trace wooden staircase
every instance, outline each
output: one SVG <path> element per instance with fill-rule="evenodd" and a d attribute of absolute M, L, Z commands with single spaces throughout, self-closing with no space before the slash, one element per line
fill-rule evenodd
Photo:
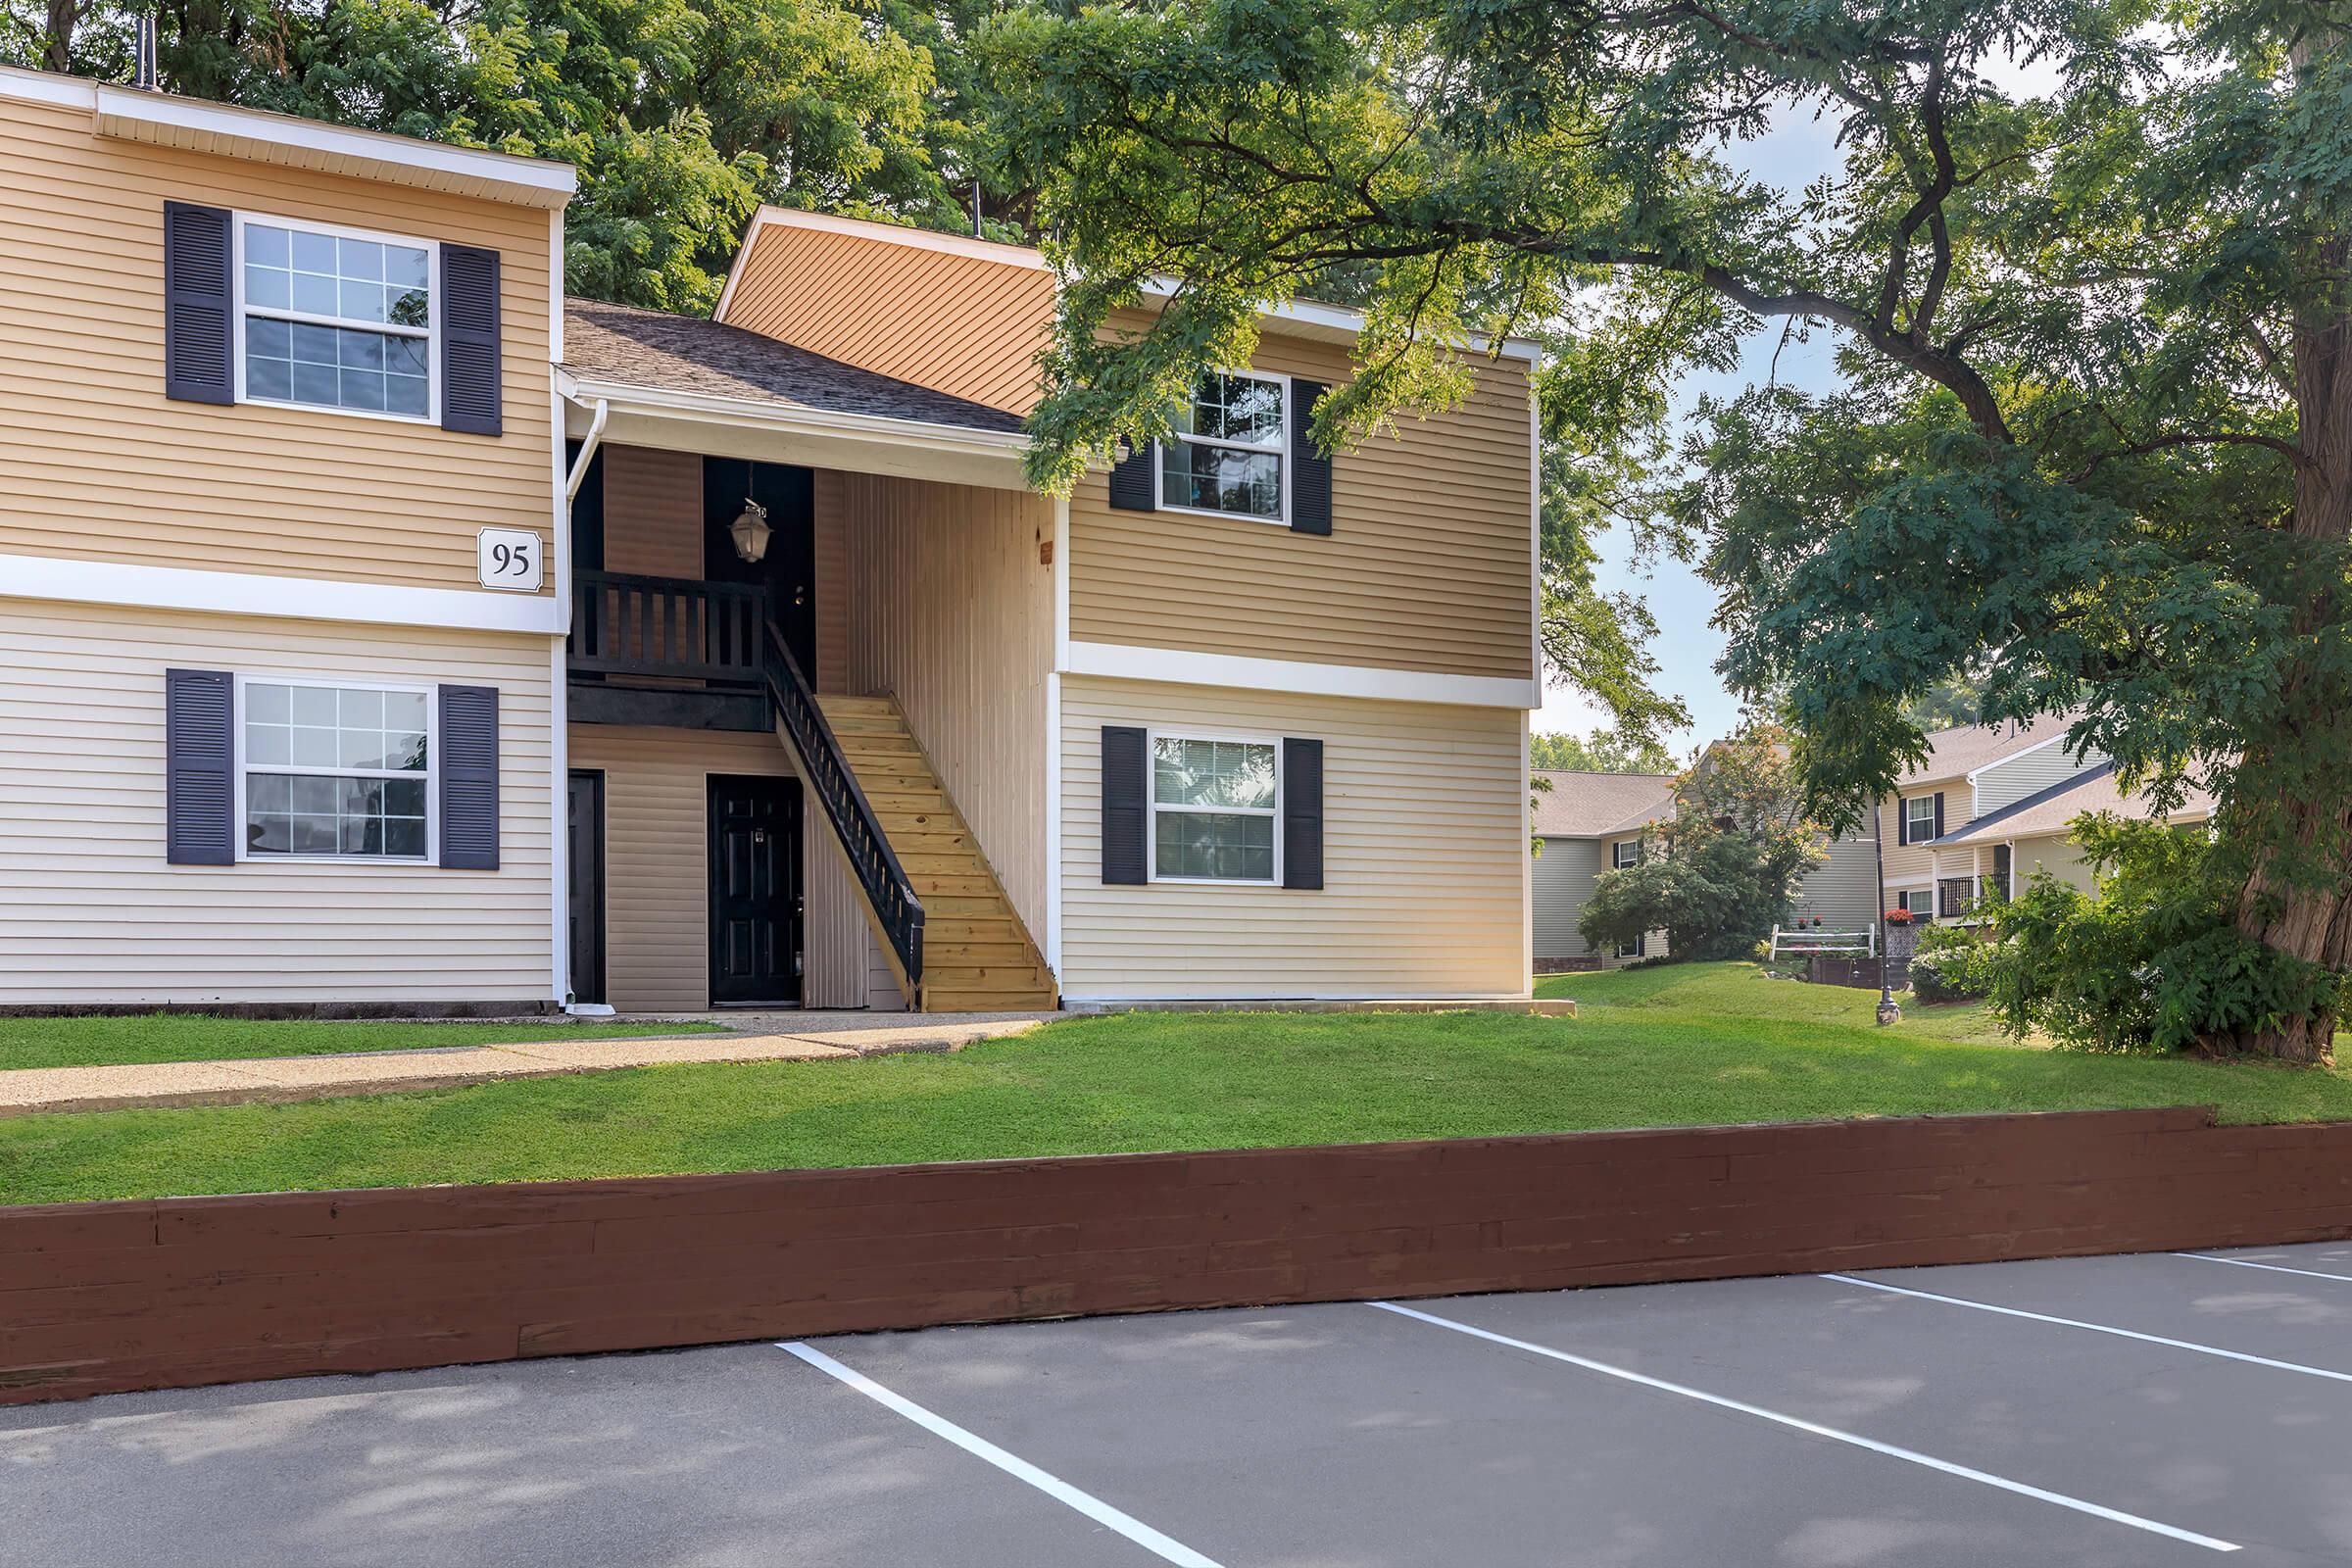
<path fill-rule="evenodd" d="M 1051 1010 L 1058 1005 L 1054 978 L 893 698 L 822 695 L 816 703 L 924 909 L 921 979 L 909 1005 L 924 1011 Z"/>

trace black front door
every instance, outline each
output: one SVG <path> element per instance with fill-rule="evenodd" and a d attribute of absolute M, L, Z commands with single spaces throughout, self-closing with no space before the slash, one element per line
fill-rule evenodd
<path fill-rule="evenodd" d="M 801 994 L 801 945 L 800 787 L 797 780 L 768 777 L 711 776 L 709 781 L 710 976 L 711 1005 L 797 1004 Z"/>
<path fill-rule="evenodd" d="M 568 924 L 571 1000 L 582 1003 L 606 1003 L 604 775 L 602 771 L 571 771 L 568 786 Z"/>

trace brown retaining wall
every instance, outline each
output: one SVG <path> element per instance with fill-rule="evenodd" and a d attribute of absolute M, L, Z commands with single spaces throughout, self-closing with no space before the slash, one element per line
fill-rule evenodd
<path fill-rule="evenodd" d="M 2201 1108 L 1885 1120 L 542 1184 L 208 1198 L 0 1208 L 0 1403 L 250 1379 L 1070 1314 L 1451 1294 L 2352 1237 L 2352 1125 L 2215 1128 Z"/>

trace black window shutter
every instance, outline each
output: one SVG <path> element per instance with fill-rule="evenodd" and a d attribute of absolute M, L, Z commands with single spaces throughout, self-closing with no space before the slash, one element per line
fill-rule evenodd
<path fill-rule="evenodd" d="M 1147 733 L 1143 728 L 1105 725 L 1102 731 L 1102 881 L 1107 885 L 1136 885 L 1148 882 L 1147 842 L 1149 765 Z"/>
<path fill-rule="evenodd" d="M 502 433 L 500 259 L 497 251 L 445 243 L 441 248 L 441 297 L 439 301 L 442 340 L 441 424 L 444 429 L 496 436 Z"/>
<path fill-rule="evenodd" d="M 225 865 L 235 862 L 232 775 L 233 679 L 229 672 L 173 668 L 166 670 L 167 859 L 173 864 Z"/>
<path fill-rule="evenodd" d="M 1310 433 L 1312 410 L 1329 389 L 1324 384 L 1295 379 L 1290 384 L 1289 427 L 1293 466 L 1290 526 L 1294 532 L 1326 536 L 1332 533 L 1332 459 L 1316 445 Z"/>
<path fill-rule="evenodd" d="M 1156 461 L 1157 442 L 1147 441 L 1135 445 L 1127 458 L 1114 465 L 1108 476 L 1108 504 L 1112 509 L 1154 512 L 1154 465 Z"/>
<path fill-rule="evenodd" d="M 1318 890 L 1324 886 L 1324 746 L 1320 739 L 1286 738 L 1283 743 L 1283 775 L 1281 783 L 1281 805 L 1283 835 L 1282 884 L 1285 888 Z"/>
<path fill-rule="evenodd" d="M 455 869 L 497 869 L 499 865 L 499 741 L 498 689 L 491 687 L 443 685 L 438 689 L 439 848 L 439 865 Z"/>
<path fill-rule="evenodd" d="M 1932 837 L 1938 839 L 1944 835 L 1944 792 L 1936 792 L 1934 796 L 1933 812 L 1933 830 Z"/>
<path fill-rule="evenodd" d="M 169 399 L 225 405 L 233 402 L 231 343 L 231 215 L 228 210 L 169 201 L 164 204 L 166 322 L 165 392 Z"/>

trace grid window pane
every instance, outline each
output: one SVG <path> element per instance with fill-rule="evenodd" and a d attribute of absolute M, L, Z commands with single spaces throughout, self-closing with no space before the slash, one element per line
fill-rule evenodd
<path fill-rule="evenodd" d="M 1240 449 L 1202 446 L 1175 439 L 1163 447 L 1162 505 L 1264 518 L 1279 518 L 1282 511 L 1282 456 Z"/>
<path fill-rule="evenodd" d="M 1283 444 L 1284 412 L 1283 384 L 1278 381 L 1213 371 L 1204 374 L 1198 384 L 1192 401 L 1178 420 L 1183 432 L 1224 441 L 1242 442 L 1279 452 Z"/>
<path fill-rule="evenodd" d="M 1162 737 L 1154 739 L 1154 805 L 1234 807 L 1270 809 L 1276 802 L 1275 747 L 1269 744 Z"/>
<path fill-rule="evenodd" d="M 422 416 L 429 414 L 428 338 L 364 329 L 367 325 L 385 324 L 430 330 L 429 254 L 424 248 L 327 235 L 265 224 L 248 224 L 245 228 L 245 396 L 255 399 Z M 352 323 L 295 322 L 257 313 L 277 311 Z"/>
<path fill-rule="evenodd" d="M 1274 879 L 1274 817 L 1270 814 L 1160 810 L 1155 813 L 1155 871 L 1160 877 L 1269 881 Z"/>
<path fill-rule="evenodd" d="M 254 682 L 243 688 L 248 854 L 322 855 L 372 858 L 421 858 L 425 852 L 427 706 L 424 693 Z"/>

